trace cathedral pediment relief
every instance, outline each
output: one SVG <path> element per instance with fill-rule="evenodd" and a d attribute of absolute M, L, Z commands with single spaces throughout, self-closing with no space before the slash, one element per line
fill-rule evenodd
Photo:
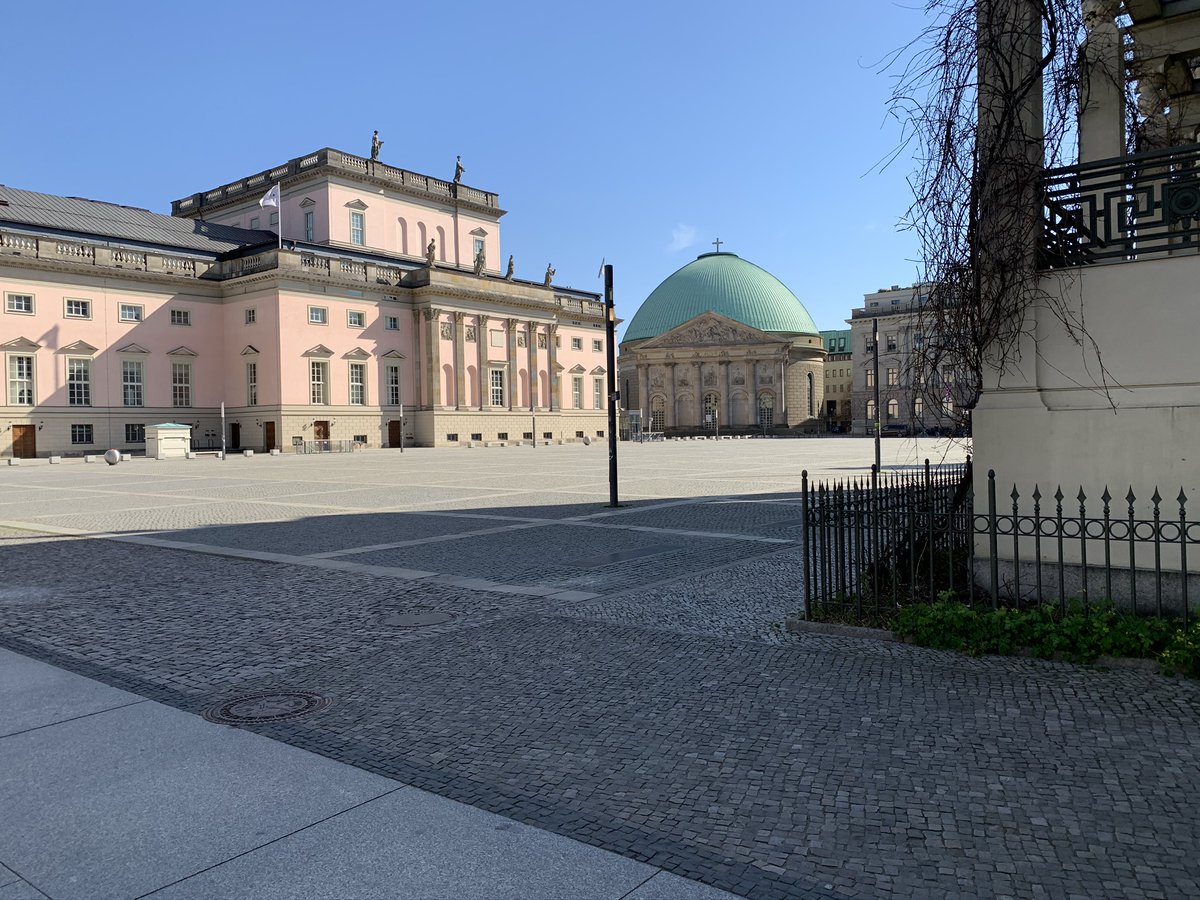
<path fill-rule="evenodd" d="M 785 342 L 779 338 L 715 313 L 706 312 L 647 342 L 637 349 L 676 347 L 691 347 L 739 345 L 780 344 Z"/>

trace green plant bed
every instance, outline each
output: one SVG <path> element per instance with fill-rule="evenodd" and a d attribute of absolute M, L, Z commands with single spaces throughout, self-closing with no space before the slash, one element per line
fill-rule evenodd
<path fill-rule="evenodd" d="M 1153 617 L 1137 617 L 1093 604 L 1089 610 L 1073 603 L 1064 613 L 1049 605 L 1023 609 L 972 606 L 944 598 L 935 603 L 907 605 L 896 612 L 892 627 L 897 636 L 922 646 L 959 651 L 971 655 L 1028 653 L 1039 658 L 1056 658 L 1088 663 L 1102 656 L 1156 659 L 1165 671 L 1200 677 L 1200 621 L 1185 629 L 1177 621 Z"/>

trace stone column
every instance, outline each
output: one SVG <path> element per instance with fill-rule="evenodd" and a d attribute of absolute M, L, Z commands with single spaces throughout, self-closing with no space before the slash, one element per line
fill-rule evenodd
<path fill-rule="evenodd" d="M 723 398 L 724 396 L 722 415 L 725 423 L 730 426 L 734 424 L 732 420 L 732 379 L 730 362 L 727 360 L 721 363 L 721 367 L 724 369 L 723 378 L 719 377 L 719 381 L 722 381 L 724 385 Z"/>
<path fill-rule="evenodd" d="M 477 380 L 479 388 L 479 410 L 483 411 L 488 404 L 488 392 L 490 388 L 488 381 L 488 344 L 489 340 L 488 329 L 489 316 L 479 314 L 477 325 L 477 347 L 478 365 Z"/>
<path fill-rule="evenodd" d="M 649 386 L 649 365 L 637 365 L 637 376 L 639 389 L 638 394 L 639 409 L 643 412 L 643 430 L 650 431 L 651 400 Z"/>
<path fill-rule="evenodd" d="M 664 427 L 675 427 L 676 389 L 676 362 L 670 362 L 667 364 L 668 370 L 668 384 L 669 386 L 665 406 Z"/>
<path fill-rule="evenodd" d="M 547 327 L 547 341 L 549 357 L 548 374 L 550 385 L 550 400 L 549 407 L 550 411 L 554 411 L 556 406 L 559 378 L 557 370 L 557 336 L 558 326 L 556 322 Z"/>
<path fill-rule="evenodd" d="M 412 368 L 412 380 L 414 399 L 417 409 L 423 408 L 428 405 L 426 391 L 421 374 L 423 355 L 421 332 L 422 310 L 413 308 L 412 312 L 413 322 L 412 334 L 413 342 L 410 357 Z"/>
<path fill-rule="evenodd" d="M 529 373 L 528 377 L 529 393 L 529 407 L 531 412 L 535 412 L 539 405 L 539 393 L 537 339 L 538 324 L 530 320 L 527 324 L 527 337 L 528 363 Z"/>
<path fill-rule="evenodd" d="M 517 350 L 517 330 L 519 323 L 516 318 L 508 318 L 506 322 L 509 381 L 507 401 L 507 406 L 510 411 L 519 406 L 518 392 L 519 388 Z"/>
<path fill-rule="evenodd" d="M 1117 0 L 1086 0 L 1083 4 L 1084 20 L 1087 36 L 1081 51 L 1086 63 L 1080 101 L 1079 126 L 1079 159 L 1081 163 L 1122 156 L 1124 152 L 1125 107 L 1123 90 L 1124 70 L 1120 32 L 1116 22 L 1120 4 Z"/>
<path fill-rule="evenodd" d="M 780 377 L 778 394 L 780 407 L 781 423 L 785 426 L 789 425 L 788 418 L 788 413 L 786 383 L 786 358 L 780 362 Z"/>
<path fill-rule="evenodd" d="M 442 311 L 436 308 L 425 309 L 426 325 L 426 334 L 428 343 L 427 364 L 427 374 L 430 408 L 435 408 L 441 404 L 440 375 L 440 318 Z"/>
<path fill-rule="evenodd" d="M 456 380 L 456 400 L 455 409 L 459 410 L 464 406 L 465 380 L 465 334 L 464 313 L 456 310 L 453 314 L 455 326 L 455 358 Z"/>

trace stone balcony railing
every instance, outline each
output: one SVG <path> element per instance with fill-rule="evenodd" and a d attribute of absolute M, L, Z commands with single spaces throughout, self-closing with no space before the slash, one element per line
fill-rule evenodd
<path fill-rule="evenodd" d="M 198 194 L 172 201 L 172 215 L 190 217 L 198 214 L 202 209 L 225 204 L 247 197 L 257 198 L 266 192 L 272 184 L 300 175 L 321 170 L 364 176 L 414 194 L 427 196 L 443 202 L 456 199 L 460 202 L 500 212 L 498 194 L 484 191 L 387 165 L 383 163 L 333 149 L 326 148 L 253 175 Z"/>
<path fill-rule="evenodd" d="M 215 276 L 214 267 L 218 266 L 215 260 L 149 251 L 134 250 L 53 237 L 42 237 L 0 229 L 0 257 L 22 257 L 45 261 L 55 261 L 104 268 L 118 269 L 192 278 L 210 278 Z"/>

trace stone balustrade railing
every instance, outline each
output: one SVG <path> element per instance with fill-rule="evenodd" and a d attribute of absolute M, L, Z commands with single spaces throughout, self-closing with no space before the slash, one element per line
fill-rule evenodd
<path fill-rule="evenodd" d="M 326 148 L 306 156 L 295 158 L 284 164 L 208 191 L 198 193 L 172 202 L 172 215 L 195 215 L 201 208 L 248 196 L 257 197 L 264 193 L 272 183 L 319 168 L 327 168 L 369 177 L 404 189 L 413 193 L 426 194 L 441 200 L 456 198 L 460 201 L 495 210 L 499 209 L 498 194 L 477 189 L 394 167 L 338 150 Z"/>
<path fill-rule="evenodd" d="M 67 262 L 79 265 L 167 274 L 191 278 L 214 277 L 215 260 L 112 247 L 104 244 L 36 236 L 15 232 L 0 230 L 0 257 L 15 256 L 41 260 Z"/>

